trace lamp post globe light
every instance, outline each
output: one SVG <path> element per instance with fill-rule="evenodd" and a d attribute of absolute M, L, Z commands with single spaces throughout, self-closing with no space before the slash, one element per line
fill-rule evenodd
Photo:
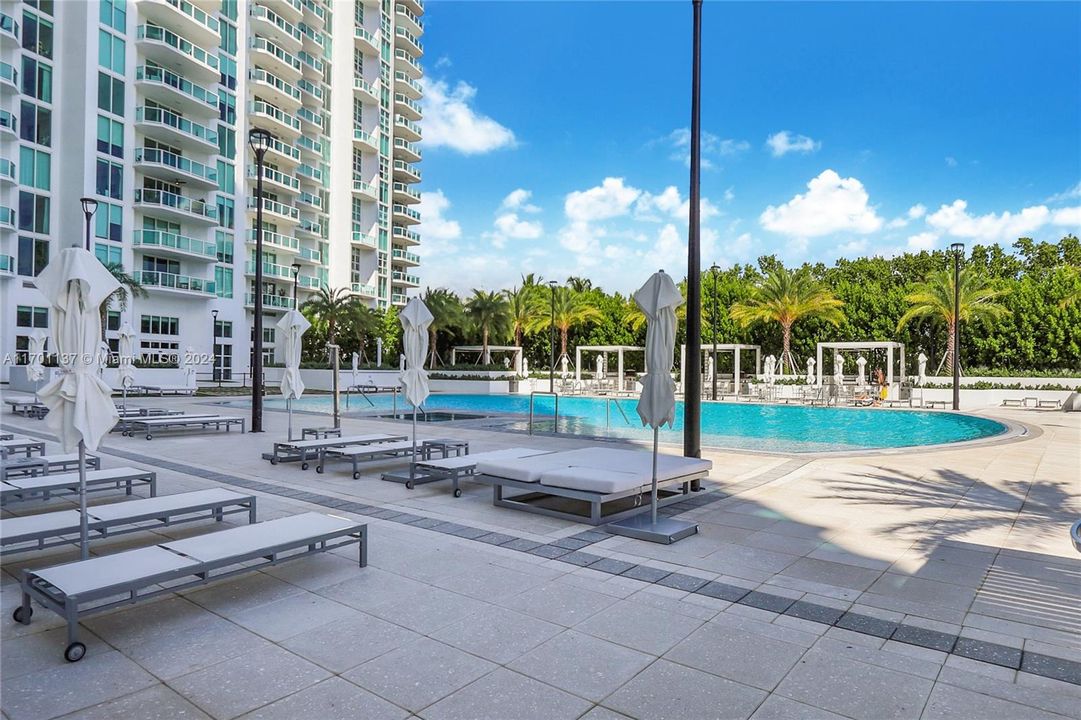
<path fill-rule="evenodd" d="M 95 199 L 87 197 L 80 198 L 85 220 L 85 249 L 92 252 L 91 243 L 91 221 L 98 207 L 98 203 Z"/>
<path fill-rule="evenodd" d="M 256 203 L 256 233 L 254 307 L 252 369 L 252 409 L 251 432 L 262 432 L 263 382 L 263 247 L 263 168 L 265 155 L 273 140 L 273 136 L 266 130 L 259 128 L 251 128 L 248 136 L 249 144 L 255 156 L 257 172 Z"/>
<path fill-rule="evenodd" d="M 954 315 L 952 368 L 953 372 L 953 399 L 952 406 L 955 411 L 959 410 L 960 398 L 960 363 L 959 359 L 960 349 L 960 290 L 959 286 L 960 264 L 965 248 L 964 243 L 958 242 L 950 246 L 953 253 L 954 277 L 954 287 L 953 310 Z"/>
<path fill-rule="evenodd" d="M 556 362 L 555 301 L 556 290 L 558 283 L 554 280 L 549 281 L 551 301 L 550 334 L 550 373 L 549 371 L 550 386 L 549 391 L 554 393 L 554 373 Z"/>
<path fill-rule="evenodd" d="M 217 362 L 217 321 L 219 310 L 214 308 L 211 312 L 212 318 L 211 354 L 212 370 L 212 377 L 213 381 L 219 381 L 219 370 Z"/>
<path fill-rule="evenodd" d="M 711 318 L 712 332 L 712 363 L 713 367 L 712 378 L 712 390 L 711 399 L 717 401 L 718 370 L 717 360 L 718 314 L 718 273 L 720 268 L 715 262 L 710 269 L 713 281 L 713 297 Z"/>

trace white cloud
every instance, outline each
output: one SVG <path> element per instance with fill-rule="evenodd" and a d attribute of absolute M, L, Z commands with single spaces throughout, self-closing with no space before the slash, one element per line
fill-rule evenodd
<path fill-rule="evenodd" d="M 910 236 L 907 240 L 907 250 L 913 252 L 930 251 L 936 248 L 939 242 L 939 236 L 932 232 L 922 232 Z"/>
<path fill-rule="evenodd" d="M 628 214 L 631 207 L 641 194 L 642 190 L 624 185 L 624 179 L 608 177 L 599 185 L 584 191 L 575 191 L 568 194 L 565 201 L 565 213 L 570 221 L 585 223 L 612 218 Z"/>
<path fill-rule="evenodd" d="M 1056 194 L 1049 197 L 1045 202 L 1050 203 L 1056 203 L 1081 198 L 1081 180 L 1075 185 L 1062 192 Z"/>
<path fill-rule="evenodd" d="M 731 202 L 735 199 L 734 188 L 730 187 L 725 190 L 723 198 L 727 202 Z"/>
<path fill-rule="evenodd" d="M 916 203 L 918 204 L 912 206 L 907 212 L 908 219 L 917 219 L 925 217 L 927 209 L 923 204 Z"/>
<path fill-rule="evenodd" d="M 1042 205 L 1025 208 L 1015 214 L 1007 211 L 1000 214 L 990 213 L 980 216 L 974 216 L 968 213 L 966 201 L 959 199 L 948 205 L 943 205 L 934 213 L 927 216 L 926 220 L 929 226 L 944 234 L 987 242 L 1012 242 L 1020 237 L 1029 235 L 1044 225 L 1051 221 L 1051 214 L 1047 207 Z"/>
<path fill-rule="evenodd" d="M 493 119 L 477 112 L 470 106 L 476 95 L 476 88 L 464 82 L 459 82 L 452 89 L 445 81 L 423 80 L 424 94 L 422 101 L 424 116 L 421 122 L 424 131 L 422 143 L 427 147 L 447 147 L 467 155 L 487 153 L 495 150 L 514 146 L 516 142 L 514 133 Z"/>
<path fill-rule="evenodd" d="M 750 146 L 747 141 L 729 138 L 722 138 L 712 133 L 702 132 L 700 137 L 701 143 L 701 164 L 703 169 L 714 169 L 714 163 L 708 158 L 712 155 L 719 157 L 731 156 L 747 151 Z M 691 137 L 689 128 L 680 128 L 671 132 L 665 139 L 673 149 L 670 158 L 680 162 L 689 167 L 690 161 L 690 143 Z"/>
<path fill-rule="evenodd" d="M 449 220 L 443 214 L 451 207 L 451 203 L 441 190 L 421 192 L 421 202 L 416 206 L 421 215 L 422 222 L 418 227 L 426 246 L 432 245 L 430 241 L 452 241 L 460 238 L 462 233 L 460 225 L 457 221 Z"/>
<path fill-rule="evenodd" d="M 945 156 L 945 164 L 949 167 L 953 168 L 958 166 L 958 161 L 952 156 Z"/>
<path fill-rule="evenodd" d="M 528 190 L 519 188 L 508 194 L 503 200 L 501 204 L 501 209 L 531 213 L 535 213 L 541 211 L 539 207 L 528 202 L 532 196 L 532 192 Z"/>
<path fill-rule="evenodd" d="M 1064 208 L 1054 211 L 1051 220 L 1052 224 L 1059 225 L 1070 225 L 1081 226 L 1081 205 L 1074 207 Z"/>
<path fill-rule="evenodd" d="M 827 169 L 807 183 L 807 194 L 797 194 L 789 201 L 779 206 L 768 206 L 758 219 L 765 229 L 792 237 L 805 239 L 845 231 L 865 234 L 877 231 L 884 225 L 883 220 L 868 203 L 869 197 L 862 183 L 854 177 L 842 178 L 832 169 Z"/>
<path fill-rule="evenodd" d="M 793 133 L 787 130 L 783 130 L 767 137 L 766 144 L 774 157 L 781 157 L 789 153 L 809 154 L 819 150 L 822 143 L 804 135 Z"/>
<path fill-rule="evenodd" d="M 635 219 L 652 222 L 661 222 L 667 219 L 678 219 L 684 223 L 688 223 L 690 203 L 688 199 L 683 199 L 678 189 L 674 186 L 668 186 L 662 193 L 655 195 L 644 191 L 635 204 L 634 209 Z M 700 202 L 700 220 L 704 223 L 721 214 L 720 210 L 707 198 L 702 198 Z"/>
<path fill-rule="evenodd" d="M 518 239 L 535 239 L 540 237 L 543 231 L 542 224 L 538 221 L 529 221 L 521 219 L 515 212 L 503 214 L 497 217 L 494 224 L 498 235 L 503 238 Z"/>

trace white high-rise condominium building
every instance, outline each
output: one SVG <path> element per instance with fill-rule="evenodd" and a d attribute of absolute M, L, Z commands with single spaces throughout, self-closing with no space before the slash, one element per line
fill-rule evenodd
<path fill-rule="evenodd" d="M 85 221 L 79 198 L 90 197 L 99 203 L 91 227 L 91 247 L 103 262 L 120 264 L 148 293 L 109 315 L 107 334 L 113 344 L 123 319 L 132 322 L 143 355 L 214 351 L 218 368 L 235 374 L 249 370 L 254 296 L 263 292 L 265 358 L 274 360 L 276 318 L 293 303 L 294 276 L 301 304 L 321 287 L 345 288 L 377 307 L 404 303 L 407 291 L 418 286 L 416 253 L 419 157 L 422 0 L 0 0 L 0 288 L 3 356 L 10 359 L 24 349 L 31 329 L 48 325 L 47 299 L 34 287 L 34 277 L 61 248 L 84 242 Z M 246 138 L 255 126 L 270 131 L 275 139 L 264 162 L 264 284 L 254 287 L 256 160 Z"/>

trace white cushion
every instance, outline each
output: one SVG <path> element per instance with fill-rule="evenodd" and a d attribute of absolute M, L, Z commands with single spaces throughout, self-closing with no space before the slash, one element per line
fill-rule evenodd
<path fill-rule="evenodd" d="M 567 468 L 548 471 L 541 476 L 541 485 L 587 491 L 602 494 L 610 494 L 642 487 L 652 482 L 648 478 L 644 484 L 639 475 L 611 470 L 571 466 Z"/>

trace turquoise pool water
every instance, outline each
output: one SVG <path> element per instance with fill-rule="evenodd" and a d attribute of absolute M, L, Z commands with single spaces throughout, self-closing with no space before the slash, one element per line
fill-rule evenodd
<path fill-rule="evenodd" d="M 702 445 L 708 446 L 783 452 L 815 452 L 899 448 L 974 440 L 1005 433 L 1006 426 L 993 420 L 968 415 L 910 410 L 812 407 L 742 403 L 702 403 Z M 572 434 L 649 439 L 651 430 L 641 427 L 634 398 L 607 401 L 603 398 L 563 397 L 559 403 L 559 431 Z M 426 411 L 492 416 L 520 416 L 509 420 L 510 426 L 524 430 L 529 409 L 529 396 L 497 395 L 434 394 L 425 402 Z M 348 410 L 342 400 L 342 412 L 349 415 L 390 414 L 393 400 L 389 395 L 372 395 L 374 407 L 358 396 L 351 397 Z M 553 398 L 539 395 L 535 402 L 535 428 L 540 431 L 552 431 Z M 309 396 L 294 402 L 295 410 L 331 413 L 332 401 L 328 395 Z M 682 403 L 677 403 L 675 428 L 661 430 L 661 441 L 682 443 Z M 265 406 L 284 409 L 285 400 L 267 398 Z M 398 412 L 409 406 L 399 397 Z"/>

